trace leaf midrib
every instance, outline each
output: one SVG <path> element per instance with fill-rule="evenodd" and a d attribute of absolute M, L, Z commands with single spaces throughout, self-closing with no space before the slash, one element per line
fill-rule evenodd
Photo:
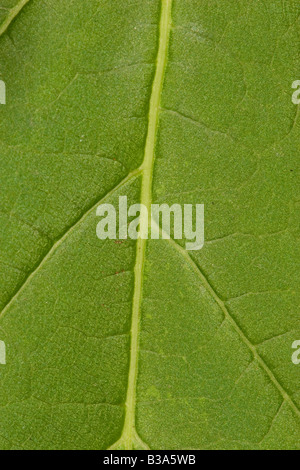
<path fill-rule="evenodd" d="M 147 208 L 149 219 L 151 215 L 152 191 L 152 186 L 156 139 L 159 120 L 161 97 L 168 54 L 169 39 L 171 26 L 171 20 L 172 0 L 161 0 L 161 6 L 158 49 L 155 74 L 153 82 L 149 108 L 147 137 L 144 152 L 144 159 L 141 166 L 142 174 L 142 182 L 140 202 Z M 124 448 L 127 450 L 131 450 L 136 446 L 146 449 L 150 448 L 141 440 L 136 431 L 135 424 L 136 392 L 137 375 L 138 369 L 140 316 L 143 291 L 143 280 L 145 260 L 145 255 L 147 240 L 138 238 L 136 246 L 135 281 L 133 300 L 131 327 L 131 344 L 127 394 L 125 405 L 125 416 L 124 425 L 121 437 L 111 448 Z"/>

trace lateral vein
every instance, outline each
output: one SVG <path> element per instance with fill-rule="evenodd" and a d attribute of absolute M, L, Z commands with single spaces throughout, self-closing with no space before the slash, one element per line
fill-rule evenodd
<path fill-rule="evenodd" d="M 4 34 L 12 22 L 17 16 L 24 7 L 30 0 L 21 0 L 16 6 L 11 9 L 6 19 L 2 24 L 0 28 L 0 37 Z"/>
<path fill-rule="evenodd" d="M 25 279 L 22 284 L 18 287 L 16 291 L 10 299 L 5 305 L 0 313 L 0 319 L 2 319 L 10 307 L 20 294 L 30 282 L 31 280 L 38 272 L 47 261 L 53 256 L 55 252 L 58 248 L 68 237 L 74 230 L 90 213 L 94 211 L 96 207 L 113 194 L 121 187 L 131 180 L 131 179 L 140 174 L 140 168 L 132 172 L 128 175 L 120 182 L 100 199 L 95 203 L 83 214 L 76 220 L 74 224 L 68 228 L 65 232 L 51 247 L 38 263 L 27 275 Z"/>
<path fill-rule="evenodd" d="M 149 110 L 148 129 L 143 162 L 141 166 L 142 174 L 141 203 L 147 208 L 149 216 L 151 212 L 153 171 L 155 156 L 155 148 L 159 118 L 161 97 L 168 54 L 169 39 L 171 26 L 171 20 L 172 0 L 161 0 L 161 9 L 158 52 L 156 62 L 156 68 L 150 100 Z M 131 349 L 128 382 L 127 394 L 125 406 L 125 419 L 122 434 L 119 440 L 111 448 L 125 447 L 126 450 L 131 450 L 136 445 L 141 445 L 146 450 L 148 447 L 137 434 L 135 426 L 136 396 L 136 387 L 138 367 L 139 334 L 140 320 L 140 314 L 142 299 L 144 266 L 145 262 L 145 253 L 147 240 L 138 238 L 136 252 L 135 277 L 135 283 L 133 301 L 131 329 Z"/>
<path fill-rule="evenodd" d="M 196 274 L 199 276 L 202 282 L 210 293 L 223 312 L 225 317 L 234 328 L 242 340 L 250 350 L 252 354 L 268 376 L 271 381 L 283 398 L 290 406 L 299 419 L 300 415 L 300 411 L 294 400 L 289 395 L 261 356 L 254 345 L 251 342 L 229 312 L 224 302 L 220 298 L 200 268 L 191 257 L 186 250 L 179 245 L 175 240 L 171 239 L 165 240 L 170 243 L 176 250 L 180 252 Z"/>

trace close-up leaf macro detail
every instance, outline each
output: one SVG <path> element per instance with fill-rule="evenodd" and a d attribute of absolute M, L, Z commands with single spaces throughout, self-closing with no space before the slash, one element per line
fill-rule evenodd
<path fill-rule="evenodd" d="M 299 277 L 300 255 L 300 132 L 299 105 L 293 83 L 300 80 L 300 0 L 0 0 L 0 220 L 0 450 L 300 450 L 300 361 L 293 345 L 300 342 L 300 300 Z M 205 205 L 205 240 L 202 249 L 187 251 L 184 238 L 102 239 L 96 236 L 99 204 L 118 206 L 120 196 L 127 196 L 128 205 L 143 204 L 149 211 L 152 204 Z"/>

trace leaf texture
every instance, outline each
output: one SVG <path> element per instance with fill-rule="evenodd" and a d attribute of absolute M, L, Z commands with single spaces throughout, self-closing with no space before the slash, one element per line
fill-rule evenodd
<path fill-rule="evenodd" d="M 7 104 L 0 107 L 0 340 L 5 341 L 7 363 L 0 366 L 0 449 L 300 449 L 300 410 L 299 367 L 292 363 L 292 343 L 300 337 L 299 292 L 299 107 L 291 102 L 291 85 L 299 72 L 300 5 L 298 1 L 182 0 L 84 0 L 2 1 L 0 5 L 0 76 L 7 86 Z M 118 206 L 119 195 L 127 195 L 129 203 L 205 204 L 205 248 L 189 253 L 178 240 L 99 240 L 96 236 L 96 207 L 106 201 Z"/>

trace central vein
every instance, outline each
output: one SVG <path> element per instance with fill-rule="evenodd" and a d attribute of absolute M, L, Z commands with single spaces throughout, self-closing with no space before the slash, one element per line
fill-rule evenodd
<path fill-rule="evenodd" d="M 145 148 L 144 159 L 141 167 L 142 171 L 141 203 L 147 208 L 149 214 L 151 213 L 153 169 L 155 154 L 155 148 L 159 116 L 160 102 L 167 60 L 169 39 L 171 23 L 171 16 L 172 0 L 161 0 L 161 11 L 159 41 L 155 75 L 153 83 L 149 109 L 148 130 Z M 145 252 L 147 240 L 143 239 L 137 239 L 137 248 L 135 270 L 135 284 L 133 302 L 131 330 L 131 349 L 127 395 L 126 399 L 125 420 L 122 436 L 113 448 L 120 447 L 130 450 L 136 447 L 146 447 L 136 433 L 135 426 L 136 390 L 138 363 L 140 316 L 142 297 L 144 267 L 145 259 Z"/>

